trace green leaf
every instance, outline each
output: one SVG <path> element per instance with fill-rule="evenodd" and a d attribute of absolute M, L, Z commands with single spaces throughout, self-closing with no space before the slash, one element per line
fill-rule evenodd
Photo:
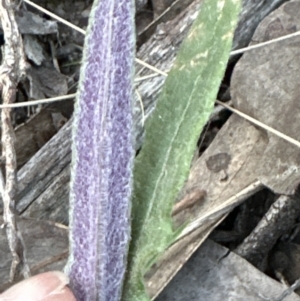
<path fill-rule="evenodd" d="M 168 76 L 154 112 L 146 124 L 146 135 L 144 145 L 135 162 L 134 175 L 134 189 L 132 213 L 132 238 L 128 263 L 128 273 L 123 293 L 124 301 L 140 301 L 149 300 L 144 288 L 143 278 L 145 274 L 158 257 L 170 244 L 178 234 L 172 230 L 171 210 L 175 199 L 187 178 L 192 157 L 200 134 L 212 111 L 218 90 L 227 64 L 232 43 L 233 33 L 236 25 L 240 4 L 240 0 L 205 0 L 202 5 L 199 14 L 180 49 L 173 67 Z"/>

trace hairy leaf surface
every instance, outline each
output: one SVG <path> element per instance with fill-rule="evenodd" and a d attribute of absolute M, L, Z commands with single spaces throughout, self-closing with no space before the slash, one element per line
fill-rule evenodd
<path fill-rule="evenodd" d="M 126 267 L 126 263 L 130 237 L 131 184 L 134 153 L 132 131 L 132 110 L 133 72 L 135 48 L 134 27 L 134 0 L 95 0 L 92 9 L 85 41 L 83 64 L 81 70 L 80 82 L 74 117 L 72 172 L 70 203 L 70 257 L 66 270 L 70 278 L 71 287 L 78 301 L 116 301 L 120 299 Z"/>
<path fill-rule="evenodd" d="M 157 258 L 175 238 L 176 234 L 172 229 L 171 216 L 171 210 L 175 199 L 186 180 L 197 141 L 204 125 L 207 121 L 214 105 L 215 98 L 227 64 L 232 43 L 233 34 L 240 6 L 239 0 L 205 0 L 202 5 L 199 14 L 180 49 L 173 67 L 168 76 L 154 112 L 146 124 L 146 135 L 144 144 L 135 162 L 134 175 L 134 187 L 132 221 L 132 236 L 128 272 L 123 296 L 125 301 L 140 301 L 149 300 L 144 288 L 143 276 Z"/>

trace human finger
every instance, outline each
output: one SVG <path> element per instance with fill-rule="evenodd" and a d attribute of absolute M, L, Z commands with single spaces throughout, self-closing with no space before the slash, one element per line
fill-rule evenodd
<path fill-rule="evenodd" d="M 75 297 L 71 291 L 67 286 L 69 281 L 67 276 L 61 272 L 57 271 L 51 271 L 53 272 L 48 272 L 37 275 L 25 280 L 24 280 L 13 286 L 0 295 L 0 301 L 76 301 Z"/>

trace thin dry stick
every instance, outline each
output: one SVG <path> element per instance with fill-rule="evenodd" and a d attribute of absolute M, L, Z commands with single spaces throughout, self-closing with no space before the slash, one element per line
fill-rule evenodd
<path fill-rule="evenodd" d="M 210 211 L 207 212 L 191 222 L 185 227 L 176 240 L 177 241 L 194 231 L 211 219 L 226 213 L 229 211 L 229 208 L 233 208 L 240 204 L 246 199 L 254 193 L 261 190 L 264 187 L 260 181 L 256 181 L 248 186 L 242 190 L 237 194 L 231 197 L 217 207 L 215 207 Z"/>
<path fill-rule="evenodd" d="M 0 105 L 0 109 L 7 108 L 27 107 L 28 106 L 35 106 L 39 104 L 42 104 L 55 102 L 69 99 L 74 98 L 76 97 L 76 93 L 72 93 L 74 94 L 68 94 L 63 96 L 59 96 L 50 98 L 36 100 L 21 102 L 16 103 L 4 104 Z M 151 74 L 151 75 L 135 79 L 135 82 L 138 82 L 150 78 L 155 77 L 160 75 L 156 73 L 157 74 Z"/>
<path fill-rule="evenodd" d="M 142 127 L 144 127 L 145 117 L 144 107 L 143 104 L 141 96 L 137 89 L 135 89 L 136 94 L 139 100 L 141 106 L 142 120 Z"/>
<path fill-rule="evenodd" d="M 299 147 L 300 147 L 300 142 L 288 136 L 273 128 L 268 126 L 252 117 L 251 117 L 244 113 L 224 103 L 217 100 L 216 99 L 216 103 L 222 106 L 238 115 L 247 120 L 257 125 L 283 139 Z M 63 96 L 56 97 L 45 99 L 30 101 L 17 103 L 13 103 L 0 105 L 0 109 L 7 108 L 23 107 L 27 106 L 54 102 L 72 98 L 76 97 L 76 96 L 75 92 L 74 94 L 70 94 Z"/>
<path fill-rule="evenodd" d="M 230 52 L 230 55 L 234 55 L 239 54 L 252 50 L 263 47 L 267 45 L 286 40 L 294 37 L 300 35 L 300 31 L 296 31 L 296 32 L 277 38 L 264 42 L 259 43 L 254 45 L 248 46 L 247 47 L 238 49 Z"/>
<path fill-rule="evenodd" d="M 142 81 L 155 77 L 159 76 L 161 74 L 155 73 L 154 74 L 150 74 L 145 76 L 135 78 L 134 82 L 138 82 Z"/>
<path fill-rule="evenodd" d="M 37 100 L 22 102 L 6 104 L 0 105 L 0 109 L 7 108 L 11 108 L 24 107 L 47 103 L 50 103 L 64 100 L 74 98 L 76 97 L 76 93 L 72 94 L 67 94 L 67 95 L 50 98 L 45 99 Z"/>
<path fill-rule="evenodd" d="M 25 277 L 29 277 L 30 273 L 25 258 L 25 251 L 21 235 L 18 229 L 14 213 L 15 203 L 15 196 L 17 184 L 16 179 L 16 157 L 14 145 L 14 132 L 11 122 L 10 109 L 5 107 L 1 112 L 2 126 L 2 154 L 5 161 L 5 183 L 3 195 L 3 201 L 4 205 L 3 216 L 10 250 L 13 258 L 10 273 L 10 281 L 13 281 L 22 272 Z M 0 18 L 4 29 L 5 44 L 3 50 L 3 62 L 0 68 L 0 87 L 2 91 L 3 104 L 8 104 L 15 101 L 17 86 L 20 79 L 24 76 L 26 67 L 25 56 L 23 50 L 23 43 L 15 20 L 14 9 L 17 6 L 13 0 L 4 0 L 0 2 Z"/>
<path fill-rule="evenodd" d="M 226 108 L 232 112 L 238 115 L 256 125 L 264 129 L 269 132 L 270 132 L 294 145 L 298 147 L 300 147 L 300 142 L 278 131 L 253 118 L 242 112 L 238 110 L 233 108 L 226 104 L 220 101 L 216 100 L 216 103 Z"/>

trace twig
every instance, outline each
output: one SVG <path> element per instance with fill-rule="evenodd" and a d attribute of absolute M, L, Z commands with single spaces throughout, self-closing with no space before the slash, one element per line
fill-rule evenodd
<path fill-rule="evenodd" d="M 295 139 L 284 134 L 269 126 L 242 112 L 218 100 L 216 100 L 216 103 L 226 108 L 232 112 L 249 121 L 252 123 L 281 138 L 298 147 L 300 147 L 300 142 Z"/>
<path fill-rule="evenodd" d="M 29 277 L 30 272 L 25 260 L 25 251 L 21 235 L 18 229 L 14 213 L 16 188 L 17 184 L 16 179 L 16 157 L 14 145 L 14 131 L 11 122 L 11 108 L 6 108 L 1 111 L 2 127 L 2 155 L 5 161 L 5 183 L 3 195 L 3 201 L 4 205 L 3 216 L 10 250 L 13 258 L 10 273 L 10 281 L 12 281 L 22 272 L 25 277 Z M 22 41 L 15 18 L 14 11 L 16 4 L 13 0 L 2 0 L 0 3 L 0 15 L 6 43 L 3 49 L 3 61 L 0 67 L 0 88 L 2 92 L 3 103 L 8 104 L 15 101 L 17 86 L 18 83 L 25 74 L 26 64 Z"/>
<path fill-rule="evenodd" d="M 203 214 L 198 218 L 194 220 L 186 226 L 177 238 L 176 242 L 181 239 L 190 233 L 194 231 L 204 224 L 205 222 L 228 212 L 232 209 L 240 204 L 246 199 L 254 193 L 262 189 L 264 187 L 260 181 L 256 181 L 242 190 L 237 194 L 228 199 L 218 206 L 212 208 L 212 210 L 207 212 Z"/>
<path fill-rule="evenodd" d="M 186 195 L 181 201 L 177 203 L 173 206 L 172 215 L 173 216 L 174 216 L 186 209 L 191 207 L 197 203 L 198 202 L 202 200 L 206 197 L 207 192 L 204 190 L 195 189 Z"/>
<path fill-rule="evenodd" d="M 286 40 L 300 35 L 300 31 L 296 31 L 296 32 L 279 37 L 268 41 L 263 42 L 243 48 L 238 49 L 230 52 L 231 57 L 233 55 L 239 54 L 252 50 L 263 47 L 268 45 Z"/>
<path fill-rule="evenodd" d="M 300 204 L 298 198 L 294 198 L 289 196 L 281 195 L 271 206 L 268 211 L 251 233 L 234 251 L 235 253 L 244 258 L 256 267 L 263 270 L 264 259 L 268 253 L 272 248 L 280 236 L 287 232 L 292 227 L 300 213 Z"/>
<path fill-rule="evenodd" d="M 142 127 L 144 127 L 145 118 L 145 114 L 143 102 L 140 94 L 136 88 L 135 90 L 136 94 L 141 106 L 142 120 Z"/>
<path fill-rule="evenodd" d="M 50 98 L 37 100 L 28 101 L 15 103 L 6 104 L 0 105 L 0 109 L 7 108 L 13 108 L 22 107 L 35 106 L 40 104 L 49 103 L 60 101 L 68 99 L 75 98 L 76 97 L 76 93 L 72 94 L 67 94 L 67 95 Z"/>

